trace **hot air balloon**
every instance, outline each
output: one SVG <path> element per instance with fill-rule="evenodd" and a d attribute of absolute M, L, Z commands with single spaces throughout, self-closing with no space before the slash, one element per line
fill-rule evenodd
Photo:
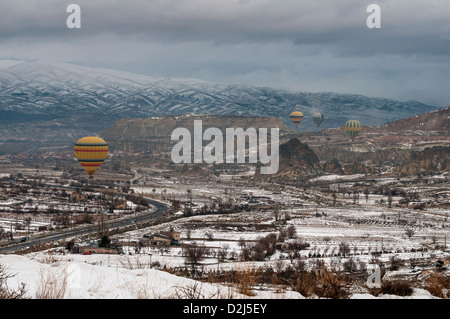
<path fill-rule="evenodd" d="M 293 123 L 297 126 L 303 119 L 303 113 L 298 111 L 294 111 L 290 114 L 290 118 Z"/>
<path fill-rule="evenodd" d="M 92 176 L 95 172 L 102 164 L 108 154 L 108 145 L 102 138 L 91 136 L 80 138 L 75 144 L 74 149 L 75 156 L 80 163 L 87 172 L 89 174 L 89 178 L 93 178 Z"/>
<path fill-rule="evenodd" d="M 319 127 L 322 122 L 324 118 L 323 114 L 319 112 L 315 113 L 312 116 L 313 121 L 316 123 L 317 127 Z"/>
<path fill-rule="evenodd" d="M 362 126 L 360 122 L 356 120 L 350 120 L 345 123 L 345 130 L 352 140 L 361 132 Z"/>

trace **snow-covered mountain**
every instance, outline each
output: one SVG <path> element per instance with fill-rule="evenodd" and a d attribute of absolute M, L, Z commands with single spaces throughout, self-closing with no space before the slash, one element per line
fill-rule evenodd
<path fill-rule="evenodd" d="M 100 131 L 121 118 L 135 118 L 166 115 L 177 115 L 189 113 L 202 114 L 256 116 L 280 116 L 286 124 L 293 127 L 288 115 L 295 109 L 304 112 L 305 118 L 298 128 L 302 130 L 318 130 L 310 116 L 316 111 L 322 112 L 325 116 L 321 129 L 341 126 L 349 119 L 357 119 L 365 125 L 373 126 L 427 112 L 438 108 L 414 101 L 402 102 L 384 98 L 376 98 L 350 94 L 295 92 L 262 87 L 216 84 L 194 79 L 166 79 L 110 70 L 85 67 L 70 64 L 14 61 L 0 61 L 0 123 L 21 123 L 33 121 L 55 121 L 62 125 L 94 125 Z"/>

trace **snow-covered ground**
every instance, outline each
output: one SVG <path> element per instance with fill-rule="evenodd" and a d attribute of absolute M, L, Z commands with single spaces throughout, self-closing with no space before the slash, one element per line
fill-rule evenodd
<path fill-rule="evenodd" d="M 194 293 L 201 299 L 217 298 L 221 299 L 282 298 L 304 298 L 299 294 L 291 291 L 279 292 L 262 291 L 254 296 L 241 295 L 235 288 L 217 284 L 204 283 L 190 279 L 176 276 L 164 271 L 146 268 L 138 269 L 131 269 L 123 259 L 128 257 L 121 255 L 110 255 L 106 256 L 98 255 L 75 255 L 55 256 L 42 253 L 25 256 L 11 255 L 0 255 L 0 261 L 5 267 L 7 273 L 14 276 L 7 280 L 7 287 L 12 290 L 18 290 L 21 284 L 25 284 L 26 295 L 23 297 L 32 298 L 108 299 L 177 299 L 192 298 Z"/>
<path fill-rule="evenodd" d="M 297 299 L 305 298 L 300 294 L 287 288 L 275 289 L 268 287 L 258 287 L 252 296 L 240 294 L 238 287 L 219 284 L 203 283 L 195 280 L 174 275 L 162 270 L 187 267 L 180 246 L 160 247 L 144 247 L 137 253 L 134 246 L 127 246 L 122 255 L 92 255 L 70 254 L 61 249 L 27 254 L 22 256 L 12 255 L 0 255 L 0 262 L 12 276 L 7 282 L 9 289 L 18 289 L 21 283 L 26 283 L 27 298 L 43 298 L 49 295 L 56 298 L 109 299 L 126 299 L 147 298 L 151 299 L 188 298 L 195 292 L 199 298 L 209 298 L 232 299 L 238 298 Z M 350 258 L 366 263 L 372 258 L 371 252 L 384 249 L 385 253 L 379 259 L 387 263 L 392 256 L 408 261 L 413 259 L 423 260 L 448 257 L 448 253 L 439 250 L 411 251 L 422 247 L 427 238 L 447 230 L 430 228 L 418 229 L 412 239 L 405 236 L 404 229 L 383 224 L 376 225 L 354 224 L 341 218 L 364 214 L 365 218 L 374 218 L 380 215 L 379 211 L 356 211 L 356 209 L 342 208 L 338 209 L 324 208 L 325 216 L 320 217 L 303 215 L 305 210 L 291 210 L 292 217 L 286 226 L 293 225 L 298 235 L 309 243 L 310 247 L 300 253 L 309 266 L 318 258 L 311 258 L 311 253 L 319 254 L 326 265 L 333 265 L 333 261 L 340 259 L 342 263 Z M 214 225 L 237 223 L 243 225 L 257 222 L 270 225 L 274 217 L 266 212 L 243 212 L 238 214 L 194 216 L 180 219 L 160 225 L 130 232 L 112 237 L 114 241 L 138 241 L 144 234 L 172 228 L 181 232 L 183 243 L 200 243 L 214 250 L 226 250 L 230 256 L 238 257 L 240 252 L 239 239 L 250 241 L 273 232 L 272 230 L 256 230 L 229 226 L 219 228 Z M 205 270 L 240 270 L 274 267 L 281 262 L 286 266 L 291 262 L 286 253 L 278 251 L 270 258 L 263 261 L 242 262 L 238 258 L 220 262 L 211 253 L 201 261 L 201 267 Z M 356 291 L 349 297 L 356 299 L 387 298 L 401 298 L 393 295 L 379 295 L 375 297 L 366 291 Z M 337 247 L 343 241 L 349 244 L 353 256 L 346 258 L 336 257 Z M 401 275 L 419 274 L 424 271 L 419 268 L 407 267 L 397 272 L 388 272 L 385 278 Z M 414 293 L 407 298 L 435 298 L 427 290 L 414 288 Z M 189 240 L 187 234 L 189 223 L 197 223 L 205 226 L 190 230 Z M 206 233 L 213 233 L 212 238 L 207 238 Z"/>
<path fill-rule="evenodd" d="M 112 236 L 113 242 L 138 243 L 145 234 L 171 229 L 181 232 L 181 242 L 187 244 L 196 242 L 211 249 L 198 266 L 207 271 L 220 270 L 238 270 L 287 267 L 292 261 L 286 251 L 278 250 L 271 256 L 263 261 L 241 261 L 239 257 L 241 252 L 240 240 L 251 242 L 289 226 L 294 227 L 297 237 L 308 243 L 309 247 L 300 252 L 301 257 L 311 269 L 318 260 L 333 268 L 338 261 L 340 266 L 351 258 L 367 265 L 373 257 L 373 252 L 380 252 L 379 261 L 388 262 L 393 256 L 403 260 L 408 264 L 400 270 L 386 272 L 385 279 L 406 276 L 418 276 L 429 271 L 422 267 L 409 265 L 410 261 L 448 260 L 448 252 L 436 246 L 443 245 L 450 236 L 448 221 L 449 210 L 434 208 L 419 211 L 395 206 L 400 198 L 394 196 L 392 209 L 378 203 L 387 196 L 369 194 L 367 204 L 363 194 L 356 202 L 350 194 L 338 194 L 338 205 L 330 206 L 323 203 L 322 199 L 332 200 L 330 194 L 313 189 L 306 190 L 289 187 L 280 190 L 255 184 L 240 183 L 231 176 L 224 176 L 219 182 L 215 179 L 198 181 L 181 178 L 177 181 L 154 177 L 148 180 L 144 174 L 145 184 L 131 186 L 135 193 L 166 202 L 171 198 L 186 202 L 191 198 L 195 208 L 211 203 L 213 199 L 229 200 L 235 203 L 248 203 L 252 196 L 259 201 L 249 210 L 231 214 L 196 215 L 189 217 L 181 217 L 169 222 Z M 137 251 L 136 245 L 124 246 L 124 255 L 70 254 L 62 248 L 22 255 L 0 255 L 0 262 L 12 276 L 7 283 L 9 289 L 18 289 L 21 283 L 25 283 L 26 297 L 33 298 L 53 297 L 58 298 L 126 299 L 147 298 L 151 299 L 174 298 L 190 298 L 194 292 L 201 299 L 213 298 L 230 299 L 240 298 L 303 299 L 302 295 L 286 287 L 258 286 L 251 296 L 240 294 L 239 287 L 216 283 L 206 283 L 175 275 L 165 270 L 188 268 L 181 246 L 144 247 Z M 288 212 L 289 218 L 285 224 L 276 223 L 273 209 L 261 208 L 271 201 L 280 204 L 280 218 Z M 379 295 L 375 297 L 363 288 L 352 292 L 350 298 L 359 299 L 384 298 L 401 298 L 393 295 Z M 414 288 L 413 295 L 406 298 L 435 298 L 424 289 Z M 349 257 L 338 256 L 339 245 L 344 242 L 350 247 Z M 219 261 L 217 255 L 218 250 L 227 252 L 227 258 Z M 352 182 L 362 176 L 350 176 L 340 182 Z M 407 228 L 415 231 L 410 238 L 406 233 Z M 11 221 L 5 219 L 5 230 Z M 387 178 L 379 184 L 392 182 Z M 333 180 L 333 176 L 318 180 Z"/>
<path fill-rule="evenodd" d="M 297 292 L 290 290 L 262 288 L 253 290 L 253 295 L 241 294 L 238 287 L 229 286 L 213 283 L 206 283 L 174 275 L 164 271 L 152 268 L 148 264 L 150 256 L 134 255 L 55 255 L 44 252 L 21 256 L 17 255 L 0 255 L 0 263 L 5 266 L 6 273 L 12 275 L 7 281 L 8 290 L 18 290 L 21 285 L 25 284 L 25 298 L 40 299 L 48 298 L 67 299 L 188 299 L 193 298 L 210 299 L 304 299 L 302 295 Z M 415 288 L 413 294 L 407 297 L 401 297 L 393 295 L 382 295 L 374 296 L 366 292 L 358 292 L 351 295 L 351 299 L 370 299 L 380 298 L 395 299 L 399 298 L 414 299 L 430 299 L 435 298 L 427 290 Z M 247 266 L 239 265 L 241 270 Z"/>

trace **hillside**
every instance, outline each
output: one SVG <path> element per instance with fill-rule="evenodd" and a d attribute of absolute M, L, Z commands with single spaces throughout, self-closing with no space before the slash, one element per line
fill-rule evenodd
<path fill-rule="evenodd" d="M 109 144 L 112 150 L 118 150 L 125 151 L 134 149 L 138 151 L 161 150 L 169 150 L 177 142 L 171 141 L 171 134 L 174 129 L 179 127 L 186 128 L 193 134 L 193 126 L 195 120 L 201 120 L 203 131 L 209 128 L 219 128 L 225 136 L 226 132 L 226 128 L 254 128 L 257 130 L 260 128 L 279 128 L 282 135 L 293 131 L 283 123 L 280 118 L 274 117 L 241 116 L 209 115 L 200 115 L 186 114 L 188 115 L 174 116 L 154 117 L 139 119 L 123 119 L 119 120 L 100 134 Z"/>
<path fill-rule="evenodd" d="M 420 134 L 420 132 L 431 134 L 434 132 L 437 134 L 444 134 L 449 132 L 450 128 L 450 107 L 448 107 L 407 118 L 395 121 L 376 127 L 369 127 L 367 131 L 369 133 L 400 133 L 412 135 L 413 133 Z"/>
<path fill-rule="evenodd" d="M 313 176 L 319 174 L 323 174 L 323 168 L 321 167 L 319 159 L 313 151 L 305 143 L 301 143 L 297 138 L 294 138 L 280 145 L 279 154 L 279 169 L 277 173 L 270 177 L 278 178 L 297 179 L 301 179 L 306 176 Z"/>
<path fill-rule="evenodd" d="M 317 133 L 310 132 L 303 134 L 302 138 L 311 146 L 319 157 L 323 160 L 329 160 L 336 157 L 340 162 L 350 162 L 355 160 L 364 161 L 372 161 L 376 163 L 391 162 L 394 164 L 404 164 L 409 161 L 409 158 L 412 151 L 420 151 L 435 146 L 446 146 L 450 145 L 449 129 L 450 121 L 450 107 L 395 121 L 379 126 L 363 126 L 361 133 L 353 142 L 346 134 L 343 128 L 339 128 L 327 129 Z"/>
<path fill-rule="evenodd" d="M 60 141 L 76 138 L 89 133 L 98 134 L 122 118 L 143 118 L 157 116 L 172 116 L 186 114 L 200 114 L 246 116 L 273 116 L 281 118 L 288 127 L 295 128 L 289 119 L 290 111 L 300 108 L 306 117 L 297 130 L 305 131 L 318 129 L 310 117 L 313 113 L 319 111 L 326 115 L 320 129 L 339 127 L 350 118 L 356 118 L 366 125 L 380 125 L 390 121 L 412 116 L 438 108 L 415 101 L 401 102 L 384 98 L 367 97 L 359 95 L 349 94 L 298 92 L 234 84 L 217 84 L 194 79 L 168 79 L 104 69 L 91 68 L 69 64 L 13 61 L 14 63 L 0 63 L 0 140 L 14 139 L 54 141 L 55 137 Z M 33 133 L 36 129 L 39 133 L 39 138 Z"/>
<path fill-rule="evenodd" d="M 397 166 L 395 171 L 403 175 L 426 174 L 443 172 L 444 171 L 450 171 L 450 147 L 435 146 L 431 148 L 427 148 L 422 151 L 417 151 L 412 153 L 409 160 L 406 164 Z"/>

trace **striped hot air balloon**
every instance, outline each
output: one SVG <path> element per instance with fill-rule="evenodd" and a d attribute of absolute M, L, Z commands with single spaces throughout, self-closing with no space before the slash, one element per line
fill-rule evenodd
<path fill-rule="evenodd" d="M 108 154 L 108 145 L 102 138 L 91 136 L 80 138 L 75 144 L 74 149 L 75 156 L 80 163 L 87 172 L 89 174 L 89 178 L 92 178 L 92 176 L 95 172 L 102 164 Z"/>
<path fill-rule="evenodd" d="M 354 138 L 360 134 L 362 127 L 361 123 L 359 121 L 355 120 L 350 120 L 345 123 L 345 130 L 352 140 L 354 140 Z"/>
<path fill-rule="evenodd" d="M 297 126 L 303 119 L 303 113 L 299 111 L 294 111 L 290 114 L 290 118 L 293 123 Z"/>

